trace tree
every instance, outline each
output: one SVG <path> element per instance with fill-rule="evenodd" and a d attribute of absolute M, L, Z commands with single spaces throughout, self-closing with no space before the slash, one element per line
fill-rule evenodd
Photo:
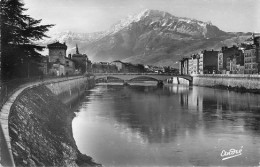
<path fill-rule="evenodd" d="M 24 8 L 24 4 L 19 0 L 1 0 L 1 47 L 2 51 L 1 58 L 1 75 L 2 79 L 11 79 L 17 77 L 25 77 L 19 72 L 22 70 L 26 70 L 25 67 L 26 65 L 28 68 L 31 63 L 37 61 L 40 55 L 37 51 L 42 51 L 44 47 L 40 46 L 35 43 L 38 40 L 42 39 L 44 37 L 48 37 L 44 34 L 54 25 L 40 25 L 41 20 L 34 19 L 28 15 L 24 14 L 27 9 Z"/>

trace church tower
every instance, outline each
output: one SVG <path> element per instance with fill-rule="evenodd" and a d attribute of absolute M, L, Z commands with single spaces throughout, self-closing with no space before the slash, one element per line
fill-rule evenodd
<path fill-rule="evenodd" d="M 76 54 L 79 54 L 78 45 L 76 43 Z"/>

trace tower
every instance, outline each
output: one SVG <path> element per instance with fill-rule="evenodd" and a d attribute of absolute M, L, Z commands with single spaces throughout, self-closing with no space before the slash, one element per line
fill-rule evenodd
<path fill-rule="evenodd" d="M 65 62 L 65 60 L 67 47 L 65 43 L 64 44 L 57 42 L 53 43 L 48 45 L 47 46 L 49 50 L 49 62 L 54 62 L 58 61 L 62 63 L 63 65 Z"/>
<path fill-rule="evenodd" d="M 76 43 L 76 54 L 79 54 L 78 45 Z"/>

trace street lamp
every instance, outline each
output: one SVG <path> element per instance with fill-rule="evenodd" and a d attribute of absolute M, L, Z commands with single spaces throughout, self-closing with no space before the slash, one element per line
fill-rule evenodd
<path fill-rule="evenodd" d="M 28 79 L 30 76 L 29 71 L 29 67 L 30 63 L 28 62 L 30 62 L 29 55 L 28 55 L 27 68 L 27 75 Z"/>

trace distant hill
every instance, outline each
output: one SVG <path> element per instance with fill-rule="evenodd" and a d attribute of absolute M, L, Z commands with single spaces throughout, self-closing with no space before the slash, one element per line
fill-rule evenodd
<path fill-rule="evenodd" d="M 177 66 L 176 61 L 178 61 L 181 57 L 190 55 L 190 54 L 199 52 L 205 49 L 209 50 L 213 49 L 215 50 L 220 48 L 225 45 L 230 46 L 244 41 L 250 37 L 251 33 L 245 33 L 241 32 L 237 33 L 231 32 L 225 32 L 221 30 L 216 26 L 209 22 L 203 22 L 198 20 L 174 16 L 166 12 L 155 10 L 145 10 L 138 14 L 121 20 L 112 26 L 108 31 L 93 33 L 86 33 L 82 34 L 69 32 L 61 33 L 53 35 L 49 42 L 55 40 L 65 41 L 69 47 L 69 52 L 73 52 L 76 43 L 78 43 L 81 52 L 88 54 L 91 60 L 96 61 L 106 61 L 121 60 L 126 62 L 139 63 L 163 66 Z"/>

